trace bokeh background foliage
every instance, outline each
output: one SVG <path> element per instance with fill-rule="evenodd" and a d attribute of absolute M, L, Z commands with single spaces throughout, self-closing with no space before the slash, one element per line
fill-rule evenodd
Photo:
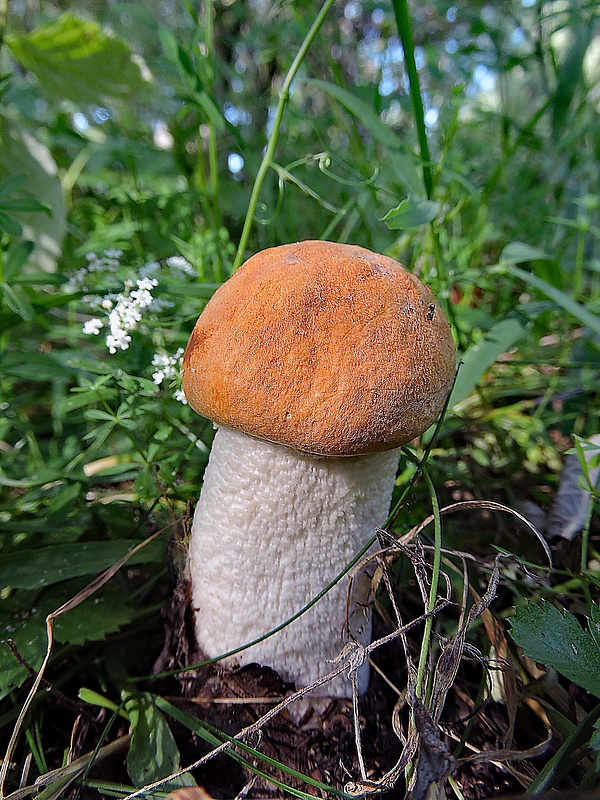
<path fill-rule="evenodd" d="M 132 676 L 149 673 L 162 644 L 160 609 L 173 584 L 166 565 L 181 562 L 181 548 L 167 554 L 167 543 L 199 489 L 213 430 L 183 403 L 176 380 L 181 349 L 203 304 L 245 255 L 284 242 L 313 237 L 355 242 L 396 257 L 432 287 L 450 318 L 464 362 L 430 463 L 441 495 L 534 501 L 545 509 L 558 484 L 562 453 L 574 440 L 598 432 L 600 56 L 597 4 L 592 0 L 467 0 L 463 2 L 333 2 L 310 40 L 304 39 L 322 8 L 319 3 L 227 0 L 199 4 L 155 0 L 151 3 L 0 0 L 0 459 L 0 630 L 13 644 L 0 646 L 0 728 L 10 731 L 46 649 L 45 617 L 153 532 L 164 530 L 95 594 L 56 620 L 54 653 L 48 676 L 58 691 L 84 685 L 109 697 L 129 696 L 119 711 L 133 726 L 147 724 L 170 758 L 146 772 L 134 766 L 152 757 L 134 749 L 128 774 L 137 786 L 179 763 L 175 744 L 153 699 L 133 694 Z M 583 616 L 594 613 L 599 576 L 598 543 L 588 525 L 585 537 L 566 546 L 565 572 L 545 593 Z M 44 744 L 55 723 L 39 697 L 30 710 L 18 759 L 31 754 L 39 774 L 57 763 Z M 395 521 L 400 532 L 427 513 L 427 492 L 415 490 L 411 511 Z M 486 542 L 520 550 L 503 527 L 490 522 Z M 504 605 L 518 604 L 523 588 L 514 582 Z M 463 546 L 473 531 L 451 531 Z M 298 60 L 303 40 L 311 45 Z"/>

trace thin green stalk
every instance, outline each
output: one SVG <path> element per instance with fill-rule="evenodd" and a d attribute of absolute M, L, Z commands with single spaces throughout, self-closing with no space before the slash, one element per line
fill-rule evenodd
<path fill-rule="evenodd" d="M 427 199 L 431 198 L 433 191 L 433 179 L 430 154 L 425 123 L 424 110 L 420 87 L 420 81 L 415 60 L 411 18 L 407 0 L 391 0 L 403 49 L 407 75 L 409 80 L 410 94 L 416 126 L 422 164 L 423 178 Z"/>
<path fill-rule="evenodd" d="M 8 16 L 8 0 L 0 0 L 0 46 L 3 44 L 6 33 Z"/>
<path fill-rule="evenodd" d="M 279 98 L 272 129 L 263 158 L 254 183 L 242 232 L 233 266 L 234 271 L 240 266 L 243 261 L 260 194 L 265 177 L 273 162 L 284 112 L 287 104 L 291 85 L 309 48 L 321 27 L 329 10 L 333 4 L 335 0 L 326 0 L 310 28 L 287 74 L 279 94 Z"/>
<path fill-rule="evenodd" d="M 421 469 L 429 490 L 434 514 L 434 557 L 430 590 L 426 610 L 428 614 L 435 608 L 441 567 L 442 530 L 440 509 L 434 485 L 424 464 Z M 423 686 L 427 659 L 428 657 L 434 616 L 429 616 L 425 622 L 417 674 L 415 691 L 418 697 L 422 697 L 424 692 Z"/>
<path fill-rule="evenodd" d="M 219 202 L 218 179 L 217 139 L 215 126 L 213 122 L 209 120 L 209 133 L 208 142 L 210 190 L 216 228 L 220 227 L 221 216 Z M 208 91 L 212 94 L 214 79 L 213 59 L 214 47 L 214 0 L 205 0 L 205 44 L 207 49 L 206 58 L 207 67 L 206 78 Z"/>

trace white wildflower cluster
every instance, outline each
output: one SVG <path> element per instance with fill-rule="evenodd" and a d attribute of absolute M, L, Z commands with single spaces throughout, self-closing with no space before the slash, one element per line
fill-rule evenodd
<path fill-rule="evenodd" d="M 86 254 L 87 265 L 78 269 L 65 285 L 66 292 L 76 292 L 81 290 L 86 284 L 86 280 L 91 273 L 116 273 L 120 265 L 120 259 L 123 253 L 120 249 L 113 248 L 106 250 L 100 255 L 93 252 Z"/>
<path fill-rule="evenodd" d="M 153 291 L 165 274 L 167 268 L 175 278 L 198 278 L 197 272 L 183 256 L 171 256 L 163 263 L 156 261 L 148 261 L 139 268 L 134 280 L 125 280 L 123 292 L 92 295 L 85 295 L 83 299 L 95 315 L 84 323 L 82 329 L 84 334 L 94 336 L 105 334 L 106 346 L 111 354 L 128 349 L 132 340 L 132 332 L 139 327 L 145 312 L 156 314 L 176 305 L 173 301 L 161 297 L 153 298 Z M 102 283 L 102 273 L 114 273 L 126 267 L 121 261 L 122 253 L 119 249 L 105 250 L 100 256 L 90 252 L 86 257 L 87 265 L 78 270 L 69 283 L 70 291 L 90 291 L 92 285 Z M 155 385 L 159 386 L 167 381 L 171 383 L 174 398 L 187 405 L 183 390 L 177 386 L 184 351 L 181 347 L 173 356 L 163 351 L 155 353 L 152 362 L 152 378 Z M 127 272 L 131 275 L 131 267 L 127 267 Z"/>
<path fill-rule="evenodd" d="M 131 341 L 130 331 L 135 330 L 142 318 L 142 312 L 153 303 L 152 289 L 158 285 L 157 279 L 144 277 L 137 280 L 135 285 L 130 279 L 124 285 L 125 291 L 115 296 L 106 296 L 101 302 L 101 307 L 109 312 L 108 317 L 108 325 L 110 332 L 106 337 L 106 344 L 110 353 L 115 354 L 118 349 L 127 350 Z M 105 325 L 102 319 L 94 318 L 87 321 L 83 327 L 83 333 L 98 335 Z"/>
<path fill-rule="evenodd" d="M 156 368 L 152 376 L 153 382 L 157 385 L 161 385 L 164 381 L 175 379 L 180 373 L 182 360 L 184 352 L 184 348 L 179 348 L 173 356 L 163 352 L 155 354 L 152 361 L 152 366 Z M 174 393 L 175 399 L 184 404 L 188 404 L 182 389 L 178 388 Z"/>
<path fill-rule="evenodd" d="M 173 256 L 166 259 L 166 264 L 172 271 L 181 273 L 190 277 L 197 277 L 197 272 L 187 260 L 181 256 Z"/>

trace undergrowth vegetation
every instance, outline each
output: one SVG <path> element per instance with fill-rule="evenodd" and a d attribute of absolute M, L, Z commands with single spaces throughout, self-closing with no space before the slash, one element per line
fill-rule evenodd
<path fill-rule="evenodd" d="M 600 545 L 593 510 L 597 484 L 600 372 L 600 52 L 595 1 L 559 1 L 297 2 L 20 3 L 0 1 L 0 638 L 0 797 L 159 797 L 175 787 L 205 785 L 213 796 L 366 796 L 406 786 L 417 799 L 432 789 L 460 798 L 598 785 L 600 765 Z M 267 732 L 279 706 L 252 705 L 254 717 L 210 716 L 201 700 L 205 668 L 190 672 L 184 620 L 172 600 L 185 557 L 185 529 L 210 451 L 213 426 L 190 411 L 178 385 L 181 354 L 203 305 L 249 254 L 266 247 L 307 238 L 352 242 L 395 257 L 428 284 L 450 318 L 462 363 L 442 424 L 403 451 L 392 512 L 380 539 L 374 579 L 377 636 L 368 652 L 375 665 L 371 692 L 342 711 L 351 734 L 336 738 L 336 715 L 328 723 L 329 760 L 302 761 Z M 565 453 L 577 453 L 571 514 L 578 525 L 551 524 Z M 306 749 L 307 724 L 295 750 Z M 194 770 L 164 781 L 192 763 Z"/>

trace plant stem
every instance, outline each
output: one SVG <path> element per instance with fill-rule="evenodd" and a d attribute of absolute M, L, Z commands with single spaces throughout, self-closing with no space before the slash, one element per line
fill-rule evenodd
<path fill-rule="evenodd" d="M 5 35 L 6 35 L 8 15 L 8 0 L 0 0 L 0 48 L 4 42 Z"/>
<path fill-rule="evenodd" d="M 407 75 L 409 80 L 410 94 L 416 126 L 422 164 L 423 178 L 427 199 L 431 198 L 433 191 L 433 179 L 430 154 L 425 123 L 424 110 L 420 87 L 420 82 L 415 60 L 411 18 L 407 0 L 391 0 L 403 49 Z"/>
<path fill-rule="evenodd" d="M 263 158 L 254 183 L 242 232 L 233 266 L 234 271 L 240 266 L 243 260 L 262 186 L 267 173 L 273 162 L 283 116 L 289 97 L 290 87 L 309 48 L 321 27 L 329 10 L 333 4 L 334 0 L 325 0 L 320 10 L 306 36 L 287 74 L 279 94 L 279 98 L 272 129 Z"/>
<path fill-rule="evenodd" d="M 425 612 L 430 613 L 435 608 L 441 567 L 441 557 L 442 531 L 440 509 L 434 485 L 424 464 L 421 469 L 429 490 L 434 514 L 434 557 L 431 582 L 429 596 Z M 418 697 L 422 697 L 424 693 L 423 685 L 433 623 L 433 616 L 429 616 L 425 622 L 417 674 L 415 691 Z"/>
<path fill-rule="evenodd" d="M 209 135 L 208 139 L 209 151 L 209 173 L 211 196 L 216 227 L 220 227 L 220 212 L 218 186 L 217 138 L 214 122 L 209 121 Z M 213 59 L 214 45 L 214 0 L 205 0 L 205 44 L 207 49 L 206 58 L 207 67 L 206 76 L 208 92 L 212 94 L 214 79 Z"/>

